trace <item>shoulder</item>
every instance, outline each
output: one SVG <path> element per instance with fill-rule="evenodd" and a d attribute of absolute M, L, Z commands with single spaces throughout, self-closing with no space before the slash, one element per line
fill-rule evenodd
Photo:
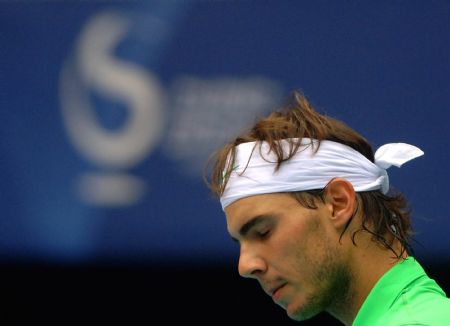
<path fill-rule="evenodd" d="M 440 287 L 436 284 L 434 280 L 425 277 L 418 280 L 402 291 L 398 296 L 390 308 L 380 321 L 380 325 L 404 326 L 408 325 L 437 326 L 446 325 L 450 323 L 450 301 Z"/>

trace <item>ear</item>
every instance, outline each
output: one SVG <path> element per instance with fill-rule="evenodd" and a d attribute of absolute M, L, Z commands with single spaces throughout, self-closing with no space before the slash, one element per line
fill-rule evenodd
<path fill-rule="evenodd" d="M 333 178 L 328 184 L 325 190 L 325 196 L 326 204 L 331 214 L 330 219 L 332 223 L 336 229 L 340 229 L 344 227 L 348 222 L 352 216 L 354 212 L 356 204 L 356 195 L 353 186 L 350 182 L 345 179 L 341 178 Z"/>

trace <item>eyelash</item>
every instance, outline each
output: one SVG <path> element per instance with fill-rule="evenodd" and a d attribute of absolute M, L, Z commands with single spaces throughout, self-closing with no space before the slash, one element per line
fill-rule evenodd
<path fill-rule="evenodd" d="M 267 231 L 259 232 L 258 231 L 257 235 L 260 239 L 264 239 L 265 238 L 270 234 L 270 230 L 265 230 Z"/>

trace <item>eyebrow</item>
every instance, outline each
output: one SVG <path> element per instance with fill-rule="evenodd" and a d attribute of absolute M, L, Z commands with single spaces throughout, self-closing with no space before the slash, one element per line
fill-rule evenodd
<path fill-rule="evenodd" d="M 251 230 L 253 228 L 263 223 L 269 219 L 271 219 L 274 217 L 271 215 L 257 215 L 247 221 L 247 222 L 242 225 L 238 232 L 241 237 L 245 237 Z M 231 238 L 234 242 L 239 242 L 236 238 L 232 237 Z"/>

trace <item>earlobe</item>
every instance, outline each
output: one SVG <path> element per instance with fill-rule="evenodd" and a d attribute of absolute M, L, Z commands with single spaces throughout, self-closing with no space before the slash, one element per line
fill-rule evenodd
<path fill-rule="evenodd" d="M 351 218 L 355 209 L 356 201 L 356 195 L 353 186 L 350 182 L 345 179 L 341 178 L 333 178 L 328 184 L 325 190 L 325 195 L 326 201 L 331 213 L 331 218 L 332 222 L 336 228 L 340 228 L 345 226 Z"/>

